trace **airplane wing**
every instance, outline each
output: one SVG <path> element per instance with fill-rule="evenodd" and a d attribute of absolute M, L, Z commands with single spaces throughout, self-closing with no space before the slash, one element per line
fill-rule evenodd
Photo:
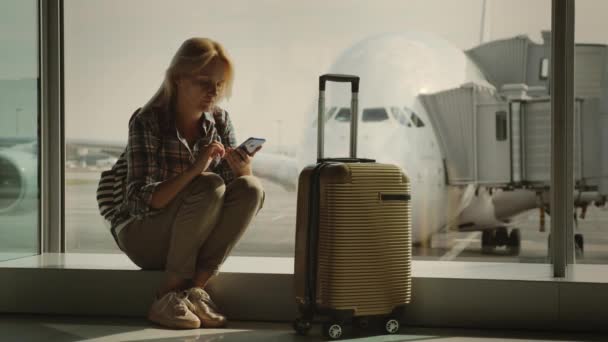
<path fill-rule="evenodd" d="M 37 138 L 33 137 L 0 137 L 0 148 L 7 148 L 12 147 L 16 145 L 26 144 L 31 143 L 37 141 Z"/>
<path fill-rule="evenodd" d="M 73 147 L 74 148 L 83 148 L 102 153 L 115 157 L 119 157 L 121 153 L 125 150 L 126 142 L 116 141 L 91 140 L 85 139 L 67 139 L 66 142 L 66 147 L 68 150 Z"/>
<path fill-rule="evenodd" d="M 106 141 L 98 140 L 72 139 L 66 139 L 66 148 L 67 150 L 83 148 L 106 154 L 110 156 L 118 157 L 123 152 L 127 142 Z M 11 148 L 22 149 L 23 146 L 29 147 L 31 145 L 35 145 L 38 141 L 38 137 L 0 137 L 0 149 L 5 148 Z"/>
<path fill-rule="evenodd" d="M 299 172 L 298 165 L 296 158 L 270 153 L 258 152 L 253 159 L 253 166 L 255 175 L 281 185 L 288 191 L 295 191 L 297 188 L 297 184 Z M 79 158 L 75 151 L 84 149 L 87 150 L 86 154 L 93 153 L 98 153 L 117 158 L 124 150 L 126 142 L 109 141 L 76 139 L 68 139 L 66 142 L 66 150 L 68 159 Z M 37 138 L 31 137 L 13 137 L 7 138 L 0 138 L 0 148 L 16 148 L 20 146 L 30 145 L 37 142 Z M 35 154 L 35 148 L 30 152 Z"/>

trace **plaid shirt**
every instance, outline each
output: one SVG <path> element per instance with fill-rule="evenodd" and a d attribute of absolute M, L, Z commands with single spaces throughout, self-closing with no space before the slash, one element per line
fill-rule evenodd
<path fill-rule="evenodd" d="M 137 111 L 130 120 L 128 142 L 125 152 L 121 157 L 127 160 L 126 195 L 112 223 L 112 227 L 121 226 L 134 218 L 138 219 L 158 211 L 150 206 L 151 197 L 160 183 L 183 172 L 194 163 L 203 146 L 214 140 L 220 141 L 225 147 L 235 148 L 237 143 L 232 123 L 227 112 L 219 107 L 215 107 L 212 113 L 204 113 L 201 122 L 201 136 L 190 149 L 186 140 L 180 136 L 175 124 L 174 115 L 160 110 L 152 110 L 144 112 Z M 230 183 L 235 177 L 227 162 L 218 158 L 213 160 L 208 170 L 217 174 L 223 178 L 226 184 Z"/>

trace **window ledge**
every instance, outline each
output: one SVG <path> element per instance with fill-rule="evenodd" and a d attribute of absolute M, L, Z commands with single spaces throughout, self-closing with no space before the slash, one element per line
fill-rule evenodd
<path fill-rule="evenodd" d="M 535 264 L 513 263 L 444 261 L 413 260 L 412 265 L 412 277 L 417 278 L 438 278 L 461 279 L 560 282 L 591 283 L 608 283 L 608 265 L 594 265 L 580 264 L 575 266 L 567 277 L 561 278 L 553 278 L 551 264 Z M 29 256 L 7 261 L 0 262 L 0 268 L 30 268 L 53 269 L 96 270 L 140 270 L 125 254 L 59 253 L 47 253 L 42 255 Z M 230 256 L 221 268 L 221 273 L 287 274 L 293 274 L 293 258 L 287 257 L 264 257 Z"/>
<path fill-rule="evenodd" d="M 429 261 L 413 261 L 412 302 L 407 305 L 404 320 L 408 325 L 420 326 L 476 328 L 585 330 L 593 329 L 606 330 L 605 319 L 608 315 L 608 284 L 605 280 L 607 265 L 577 265 L 574 274 L 567 278 L 559 279 L 551 277 L 551 266 L 547 264 L 525 264 Z M 11 279 L 10 282 L 0 282 L 0 312 L 83 315 L 144 316 L 163 277 L 162 271 L 142 271 L 123 254 L 45 254 L 0 262 L 0 279 Z M 290 321 L 298 316 L 293 284 L 293 258 L 235 256 L 227 259 L 219 276 L 212 279 L 208 287 L 210 294 L 231 320 Z"/>

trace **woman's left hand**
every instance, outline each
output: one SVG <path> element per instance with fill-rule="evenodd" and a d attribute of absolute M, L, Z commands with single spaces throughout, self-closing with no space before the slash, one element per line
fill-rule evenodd
<path fill-rule="evenodd" d="M 236 177 L 252 175 L 252 171 L 251 162 L 252 158 L 246 152 L 241 149 L 237 148 L 235 149 L 231 148 L 227 148 L 226 153 L 224 158 L 226 159 L 228 163 Z"/>

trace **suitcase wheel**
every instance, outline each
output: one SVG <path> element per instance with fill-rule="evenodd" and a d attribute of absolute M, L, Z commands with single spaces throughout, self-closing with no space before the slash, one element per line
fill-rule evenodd
<path fill-rule="evenodd" d="M 400 323 L 399 320 L 394 317 L 388 317 L 385 321 L 385 331 L 390 334 L 394 334 L 398 332 L 400 327 Z"/>
<path fill-rule="evenodd" d="M 330 321 L 323 324 L 323 333 L 325 337 L 332 339 L 337 339 L 341 338 L 344 332 L 344 325 L 339 323 L 336 321 Z"/>
<path fill-rule="evenodd" d="M 293 323 L 293 327 L 294 329 L 299 335 L 306 336 L 310 330 L 312 325 L 310 321 L 302 319 L 303 318 L 297 318 Z"/>

